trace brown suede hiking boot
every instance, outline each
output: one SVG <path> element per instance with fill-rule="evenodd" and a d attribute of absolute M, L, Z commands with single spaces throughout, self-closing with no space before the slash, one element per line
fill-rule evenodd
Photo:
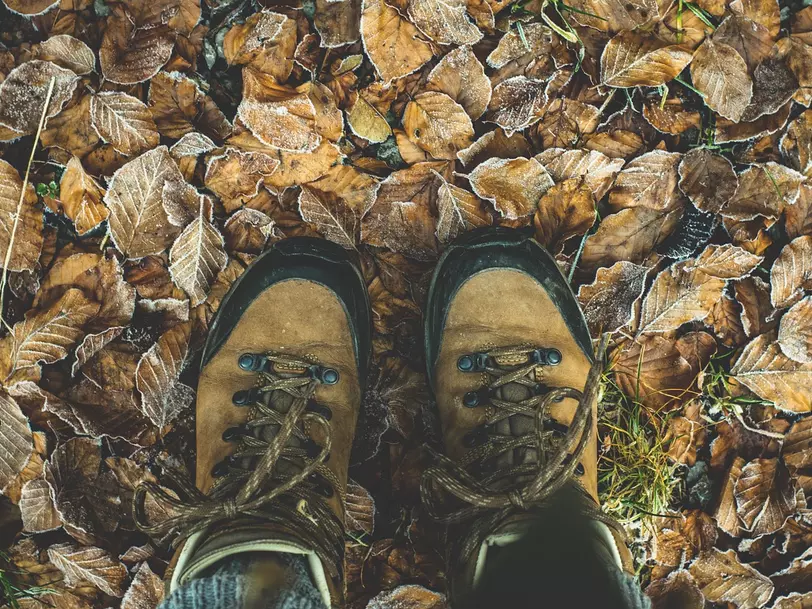
<path fill-rule="evenodd" d="M 596 521 L 610 520 L 599 512 L 597 492 L 597 456 L 596 431 L 598 383 L 601 367 L 594 364 L 590 334 L 578 303 L 552 257 L 525 232 L 504 227 L 469 232 L 448 247 L 436 268 L 428 296 L 425 339 L 428 373 L 436 398 L 445 446 L 445 456 L 438 456 L 439 463 L 425 472 L 422 484 L 423 501 L 430 514 L 440 522 L 460 526 L 449 533 L 453 541 L 449 567 L 452 596 L 458 598 L 471 591 L 483 570 L 488 547 L 514 542 L 533 520 L 533 507 L 541 505 L 556 491 L 573 479 L 583 491 L 585 511 Z M 611 546 L 616 546 L 602 523 L 599 527 Z"/>
<path fill-rule="evenodd" d="M 168 471 L 177 499 L 153 484 L 145 484 L 136 492 L 135 509 L 139 525 L 150 534 L 164 537 L 173 535 L 184 543 L 171 577 L 170 590 L 180 586 L 226 556 L 250 552 L 294 553 L 307 556 L 314 580 L 328 605 L 341 599 L 344 538 L 344 501 L 350 452 L 370 353 L 370 311 L 363 277 L 344 249 L 326 240 L 293 238 L 281 241 L 257 259 L 234 284 L 217 312 L 203 352 L 196 408 L 197 446 L 196 485 Z M 174 515 L 158 524 L 145 522 L 144 502 L 149 492 Z"/>

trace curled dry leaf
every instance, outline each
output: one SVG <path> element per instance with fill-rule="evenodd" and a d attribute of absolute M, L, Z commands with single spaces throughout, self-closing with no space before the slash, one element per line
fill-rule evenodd
<path fill-rule="evenodd" d="M 714 603 L 725 602 L 733 603 L 740 609 L 757 609 L 764 606 L 772 595 L 774 587 L 770 580 L 751 567 L 743 564 L 739 561 L 734 550 L 723 552 L 714 548 L 702 554 L 689 569 L 690 574 L 694 577 L 706 599 Z"/>
<path fill-rule="evenodd" d="M 123 597 L 121 603 L 121 609 L 156 609 L 163 599 L 165 594 L 165 587 L 162 579 L 152 572 L 147 562 L 142 562 L 139 567 L 135 570 L 132 582 Z"/>
<path fill-rule="evenodd" d="M 41 533 L 59 528 L 62 524 L 61 518 L 54 505 L 53 498 L 53 489 L 46 479 L 35 479 L 29 481 L 23 486 L 19 505 L 24 531 L 32 533 Z"/>
<path fill-rule="evenodd" d="M 290 76 L 293 65 L 292 59 L 296 45 L 297 34 L 295 21 L 282 14 L 264 9 L 249 16 L 243 24 L 235 24 L 227 33 L 223 41 L 223 50 L 226 61 L 230 64 L 250 65 L 254 68 L 272 76 L 282 83 Z"/>
<path fill-rule="evenodd" d="M 114 13 L 108 20 L 99 51 L 100 66 L 104 78 L 117 84 L 136 84 L 150 79 L 155 76 L 164 64 L 170 59 L 175 42 L 174 35 L 168 27 L 164 25 L 153 27 L 137 28 L 126 15 Z"/>
<path fill-rule="evenodd" d="M 582 285 L 578 291 L 578 298 L 591 332 L 596 335 L 606 332 L 612 333 L 627 325 L 633 319 L 635 306 L 643 295 L 646 279 L 650 269 L 630 262 L 620 261 L 610 267 L 598 269 L 594 282 Z"/>
<path fill-rule="evenodd" d="M 772 266 L 770 274 L 771 294 L 771 301 L 774 307 L 779 308 L 789 307 L 800 299 L 805 291 L 812 288 L 812 236 L 803 236 L 795 239 L 785 246 Z"/>
<path fill-rule="evenodd" d="M 95 71 L 95 54 L 85 43 L 72 36 L 64 34 L 60 34 L 51 37 L 41 43 L 39 49 L 38 57 L 43 60 L 53 62 L 72 71 L 78 75 L 85 75 Z"/>
<path fill-rule="evenodd" d="M 463 232 L 469 230 L 490 225 L 493 219 L 490 212 L 486 209 L 484 203 L 475 195 L 446 181 L 440 174 L 436 174 L 442 182 L 438 191 L 437 202 L 438 215 L 437 226 L 437 236 L 441 243 L 447 243 Z"/>
<path fill-rule="evenodd" d="M 57 147 L 81 158 L 93 151 L 101 141 L 91 124 L 90 113 L 90 94 L 80 94 L 79 101 L 74 105 L 68 107 L 58 114 L 47 121 L 41 136 L 43 147 Z"/>
<path fill-rule="evenodd" d="M 352 481 L 348 483 L 346 499 L 347 507 L 344 516 L 348 532 L 358 535 L 372 535 L 374 530 L 375 514 L 375 505 L 374 500 L 368 491 L 362 486 Z"/>
<path fill-rule="evenodd" d="M 43 243 L 42 229 L 43 213 L 35 208 L 37 197 L 33 187 L 28 183 L 23 197 L 23 181 L 15 169 L 4 160 L 0 159 L 0 266 L 4 265 L 8 256 L 8 271 L 33 270 L 38 262 Z M 11 253 L 7 252 L 11 247 Z"/>
<path fill-rule="evenodd" d="M 492 88 L 490 80 L 485 74 L 484 68 L 469 46 L 463 46 L 449 52 L 432 70 L 428 76 L 426 85 L 428 89 L 443 92 L 463 107 L 473 121 L 482 116 L 487 108 L 491 98 Z"/>
<path fill-rule="evenodd" d="M 514 133 L 508 137 L 500 127 L 484 134 L 466 149 L 459 152 L 457 156 L 464 166 L 476 165 L 490 158 L 515 158 L 521 156 L 530 156 L 531 152 L 529 144 L 524 136 L 519 133 Z"/>
<path fill-rule="evenodd" d="M 535 159 L 519 157 L 514 159 L 503 159 L 493 158 L 478 165 L 468 177 L 474 192 L 482 198 L 491 201 L 500 215 L 507 219 L 515 219 L 529 215 L 534 212 L 541 197 L 553 185 L 553 181 L 544 166 Z"/>
<path fill-rule="evenodd" d="M 471 45 L 479 41 L 483 36 L 479 29 L 468 18 L 465 0 L 411 0 L 408 4 L 408 15 L 417 28 L 438 44 Z"/>
<path fill-rule="evenodd" d="M 170 153 L 175 160 L 186 157 L 198 157 L 217 148 L 213 141 L 206 135 L 196 132 L 189 132 L 184 135 L 174 144 L 170 148 Z"/>
<path fill-rule="evenodd" d="M 696 399 L 685 406 L 683 416 L 676 416 L 668 419 L 668 429 L 663 441 L 668 443 L 668 455 L 674 462 L 692 466 L 696 463 L 697 452 L 706 444 L 707 437 L 706 424 L 702 419 L 702 403 Z"/>
<path fill-rule="evenodd" d="M 786 468 L 778 459 L 758 459 L 745 465 L 735 485 L 734 494 L 737 506 L 737 512 L 747 530 L 754 536 L 758 536 L 770 534 L 781 529 L 786 521 L 796 511 L 796 489 Z"/>
<path fill-rule="evenodd" d="M 366 53 L 383 81 L 388 82 L 415 72 L 433 57 L 431 46 L 420 38 L 419 31 L 394 8 L 385 3 L 384 0 L 364 0 L 361 18 L 361 35 Z"/>
<path fill-rule="evenodd" d="M 671 207 L 677 186 L 677 167 L 680 162 L 681 154 L 654 150 L 639 157 L 626 164 L 617 176 L 614 186 L 609 193 L 609 203 L 616 208 L 645 207 L 656 210 L 663 210 Z"/>
<path fill-rule="evenodd" d="M 74 156 L 69 160 L 60 182 L 60 199 L 65 215 L 73 221 L 77 232 L 81 236 L 92 230 L 107 218 L 109 211 L 102 203 L 103 190 L 93 177 L 87 174 L 78 158 Z"/>
<path fill-rule="evenodd" d="M 790 412 L 803 413 L 812 411 L 812 400 L 807 389 L 812 379 L 812 364 L 805 364 L 793 361 L 780 351 L 774 331 L 759 336 L 749 343 L 731 369 L 731 373 L 736 379 L 762 398 L 773 402 L 777 408 Z"/>
<path fill-rule="evenodd" d="M 747 63 L 735 48 L 709 38 L 697 49 L 691 68 L 691 74 L 694 85 L 702 94 L 706 104 L 722 116 L 733 121 L 740 121 L 753 96 L 753 83 L 748 71 Z"/>
<path fill-rule="evenodd" d="M 433 157 L 437 159 L 455 159 L 457 152 L 471 145 L 474 137 L 474 129 L 470 118 L 462 106 L 445 94 L 437 92 L 419 93 L 406 107 L 403 117 L 403 125 L 410 140 Z"/>
<path fill-rule="evenodd" d="M 631 32 L 622 32 L 611 39 L 604 48 L 600 62 L 602 83 L 608 86 L 623 88 L 639 86 L 658 86 L 674 79 L 691 62 L 692 54 L 683 47 L 676 45 L 664 45 L 655 38 Z"/>
<path fill-rule="evenodd" d="M 738 515 L 735 497 L 735 487 L 746 461 L 741 457 L 736 456 L 733 460 L 730 467 L 725 476 L 716 509 L 714 513 L 714 517 L 720 529 L 733 537 L 740 537 L 742 530 L 742 524 Z"/>
<path fill-rule="evenodd" d="M 63 543 L 50 546 L 48 550 L 48 556 L 51 561 L 65 576 L 65 582 L 68 587 L 72 588 L 84 581 L 89 582 L 110 596 L 121 597 L 124 593 L 124 585 L 128 578 L 126 567 L 103 549 L 95 547 L 83 547 L 73 543 Z"/>
<path fill-rule="evenodd" d="M 178 232 L 169 221 L 166 210 L 164 186 L 168 183 L 184 182 L 182 174 L 165 146 L 159 146 L 127 163 L 113 174 L 104 201 L 110 211 L 109 224 L 110 235 L 117 248 L 130 259 L 163 252 Z"/>
<path fill-rule="evenodd" d="M 652 540 L 652 558 L 657 564 L 670 567 L 681 567 L 702 552 L 713 548 L 717 539 L 716 527 L 711 517 L 700 510 L 689 510 L 677 516 L 661 518 L 661 526 Z"/>
<path fill-rule="evenodd" d="M 232 128 L 231 124 L 212 99 L 201 90 L 197 83 L 188 77 L 177 72 L 160 72 L 150 81 L 149 108 L 158 130 L 162 135 L 173 138 L 180 138 L 198 131 L 202 137 L 211 138 L 219 142 L 225 139 L 231 134 Z"/>
<path fill-rule="evenodd" d="M 142 357 L 136 370 L 136 386 L 141 396 L 141 409 L 157 427 L 163 427 L 171 422 L 186 408 L 191 404 L 194 398 L 194 390 L 178 381 L 189 354 L 190 323 L 181 323 L 165 332 L 159 339 Z"/>
<path fill-rule="evenodd" d="M 573 178 L 554 185 L 543 194 L 538 202 L 534 217 L 535 233 L 536 239 L 552 253 L 559 253 L 563 248 L 564 244 L 569 238 L 585 234 L 592 227 L 596 217 L 596 203 L 592 191 L 582 178 Z"/>
<path fill-rule="evenodd" d="M 155 148 L 159 143 L 160 137 L 151 113 L 145 104 L 136 98 L 121 92 L 109 91 L 99 93 L 91 97 L 90 107 L 91 124 L 101 139 L 126 156 L 135 156 L 145 151 Z"/>
<path fill-rule="evenodd" d="M 783 353 L 795 361 L 808 364 L 812 363 L 812 297 L 806 297 L 792 306 L 781 318 L 778 335 L 778 343 Z"/>
<path fill-rule="evenodd" d="M 534 156 L 547 170 L 553 180 L 557 183 L 573 178 L 583 178 L 586 184 L 591 188 L 596 201 L 601 200 L 613 183 L 617 174 L 622 168 L 625 162 L 621 159 L 612 159 L 597 151 L 581 150 L 568 150 L 561 148 L 549 148 Z"/>
<path fill-rule="evenodd" d="M 739 185 L 734 195 L 721 212 L 723 216 L 742 221 L 751 220 L 760 216 L 773 220 L 777 219 L 785 208 L 795 203 L 800 196 L 800 186 L 804 179 L 803 175 L 783 165 L 773 162 L 768 162 L 748 168 L 739 175 Z"/>
<path fill-rule="evenodd" d="M 545 82 L 520 76 L 516 76 L 503 81 L 494 87 L 489 106 L 488 119 L 502 127 L 507 135 L 512 135 L 515 131 L 519 131 L 538 121 L 540 117 L 540 111 L 546 103 Z"/>
<path fill-rule="evenodd" d="M 45 116 L 49 118 L 57 115 L 71 98 L 76 88 L 79 77 L 70 70 L 64 69 L 49 61 L 33 60 L 24 63 L 13 69 L 0 84 L 0 126 L 9 128 L 22 135 L 35 133 L 42 115 L 51 80 L 54 79 L 54 87 Z"/>
<path fill-rule="evenodd" d="M 8 486 L 13 482 L 29 461 L 33 451 L 33 437 L 28 421 L 13 398 L 4 391 L 0 393 L 0 439 L 4 448 L 0 456 L 0 492 L 5 492 Z"/>
<path fill-rule="evenodd" d="M 713 328 L 715 334 L 722 344 L 729 347 L 739 347 L 745 344 L 748 338 L 744 331 L 741 322 L 741 307 L 737 301 L 726 294 L 723 294 L 721 299 L 714 305 L 704 322 Z"/>
<path fill-rule="evenodd" d="M 679 186 L 682 191 L 701 212 L 718 213 L 734 195 L 738 186 L 738 178 L 731 163 L 728 159 L 705 148 L 695 148 L 684 155 L 679 166 Z"/>
<path fill-rule="evenodd" d="M 772 330 L 778 322 L 770 317 L 773 311 L 770 299 L 770 286 L 758 277 L 749 277 L 734 284 L 736 300 L 742 306 L 741 317 L 742 326 L 747 336 L 751 338 Z"/>

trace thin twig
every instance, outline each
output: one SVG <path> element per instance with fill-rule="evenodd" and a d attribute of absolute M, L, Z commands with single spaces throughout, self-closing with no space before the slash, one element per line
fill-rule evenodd
<path fill-rule="evenodd" d="M 13 246 L 29 180 L 30 172 L 36 150 L 45 121 L 48 109 L 55 85 L 55 77 L 52 77 L 50 81 L 38 127 L 27 165 L 24 177 L 20 195 L 3 265 L 2 279 L 0 281 L 0 321 L 10 332 L 11 330 L 4 318 L 4 298 L 8 275 L 8 267 L 10 263 Z"/>

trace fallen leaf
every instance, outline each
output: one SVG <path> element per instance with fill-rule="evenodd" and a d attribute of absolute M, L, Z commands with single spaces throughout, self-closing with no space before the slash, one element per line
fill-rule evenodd
<path fill-rule="evenodd" d="M 552 178 L 557 183 L 573 178 L 583 178 L 585 182 L 592 190 L 596 201 L 601 200 L 614 182 L 615 178 L 625 163 L 622 159 L 612 159 L 597 151 L 581 150 L 568 150 L 561 148 L 548 148 L 534 157 L 545 167 Z"/>
<path fill-rule="evenodd" d="M 165 592 L 164 582 L 150 569 L 148 562 L 142 562 L 139 567 L 135 570 L 132 582 L 123 597 L 121 603 L 121 609 L 156 609 L 164 598 Z"/>
<path fill-rule="evenodd" d="M 125 14 L 114 13 L 108 20 L 99 51 L 99 57 L 102 74 L 109 81 L 120 84 L 136 84 L 150 79 L 156 75 L 164 64 L 170 59 L 175 42 L 173 32 L 165 25 L 153 27 L 137 28 Z"/>
<path fill-rule="evenodd" d="M 231 134 L 232 126 L 213 100 L 203 92 L 195 81 L 177 72 L 160 72 L 150 81 L 149 108 L 159 132 L 166 137 L 181 138 L 195 132 L 219 142 L 224 140 Z"/>
<path fill-rule="evenodd" d="M 578 299 L 592 333 L 597 335 L 606 332 L 613 333 L 627 325 L 633 318 L 636 305 L 642 297 L 645 287 L 646 278 L 650 269 L 630 262 L 620 261 L 607 268 L 598 269 L 594 282 L 580 286 L 578 293 Z"/>
<path fill-rule="evenodd" d="M 508 77 L 520 74 L 531 76 L 524 71 L 538 59 L 551 53 L 554 36 L 553 31 L 542 23 L 524 23 L 520 31 L 519 27 L 512 28 L 501 37 L 495 49 L 487 56 L 486 61 L 489 66 L 500 71 L 494 77 L 494 82 L 501 81 Z"/>
<path fill-rule="evenodd" d="M 800 196 L 800 185 L 804 180 L 804 176 L 786 166 L 773 162 L 754 165 L 739 174 L 739 185 L 734 195 L 721 211 L 724 216 L 742 221 L 751 220 L 759 216 L 774 220 L 778 218 L 786 207 L 795 203 Z"/>
<path fill-rule="evenodd" d="M 652 609 L 704 609 L 704 598 L 697 584 L 689 572 L 683 570 L 674 572 L 666 578 L 654 581 L 646 587 L 645 594 L 651 599 Z"/>
<path fill-rule="evenodd" d="M 714 517 L 720 529 L 735 538 L 740 536 L 742 531 L 742 524 L 737 511 L 737 507 L 735 497 L 735 490 L 737 482 L 742 473 L 742 469 L 746 463 L 745 459 L 737 456 L 733 460 L 729 469 L 725 475 L 717 506 L 714 513 Z"/>
<path fill-rule="evenodd" d="M 639 157 L 626 164 L 617 176 L 614 187 L 609 191 L 609 204 L 618 209 L 644 206 L 654 210 L 664 210 L 670 208 L 673 203 L 674 194 L 677 188 L 677 167 L 680 162 L 681 154 L 654 150 Z"/>
<path fill-rule="evenodd" d="M 88 581 L 105 593 L 117 597 L 122 597 L 124 593 L 124 585 L 128 577 L 126 567 L 101 548 L 91 547 L 81 547 L 74 543 L 63 543 L 50 546 L 48 550 L 48 556 L 55 566 L 64 574 L 66 583 L 70 588 L 82 581 Z"/>
<path fill-rule="evenodd" d="M 461 46 L 445 55 L 439 63 L 432 69 L 427 78 L 426 87 L 430 90 L 434 90 L 444 93 L 463 107 L 473 121 L 482 116 L 487 108 L 491 98 L 492 90 L 491 82 L 485 74 L 484 68 L 469 46 Z"/>
<path fill-rule="evenodd" d="M 92 230 L 107 218 L 109 212 L 101 202 L 104 192 L 98 183 L 91 176 L 87 174 L 78 158 L 74 156 L 68 163 L 61 178 L 59 195 L 66 216 L 73 221 L 77 232 L 81 236 Z"/>
<path fill-rule="evenodd" d="M 808 175 L 812 169 L 812 110 L 807 110 L 790 123 L 785 134 L 780 143 L 782 152 L 793 160 L 793 164 L 794 168 L 804 175 Z"/>
<path fill-rule="evenodd" d="M 13 398 L 3 391 L 0 395 L 0 436 L 4 449 L 0 456 L 0 492 L 4 492 L 26 465 L 33 452 L 33 437 L 28 421 Z"/>
<path fill-rule="evenodd" d="M 8 128 L 22 135 L 36 133 L 43 112 L 47 118 L 56 116 L 71 98 L 76 88 L 79 77 L 70 70 L 64 69 L 49 61 L 33 60 L 21 64 L 8 73 L 0 85 L 0 125 Z M 55 80 L 47 111 L 44 107 L 51 79 Z"/>
<path fill-rule="evenodd" d="M 227 211 L 234 211 L 253 198 L 259 195 L 264 182 L 279 168 L 279 161 L 262 152 L 245 151 L 229 146 L 222 153 L 209 158 L 204 179 L 205 186 L 221 199 Z"/>
<path fill-rule="evenodd" d="M 81 158 L 90 153 L 100 144 L 100 138 L 92 126 L 90 116 L 90 94 L 81 94 L 77 103 L 67 107 L 55 116 L 48 119 L 41 135 L 41 139 L 43 146 L 48 148 L 57 147 Z"/>
<path fill-rule="evenodd" d="M 186 157 L 197 157 L 212 151 L 217 148 L 213 141 L 206 135 L 196 132 L 189 132 L 184 135 L 174 144 L 169 148 L 171 156 L 176 160 Z"/>
<path fill-rule="evenodd" d="M 529 144 L 522 134 L 515 133 L 508 137 L 500 127 L 484 134 L 469 147 L 459 152 L 457 156 L 464 166 L 477 165 L 493 157 L 507 159 L 522 156 L 532 156 Z"/>
<path fill-rule="evenodd" d="M 652 540 L 652 559 L 659 565 L 678 568 L 691 561 L 699 554 L 712 548 L 716 543 L 717 538 L 716 527 L 711 517 L 700 510 L 689 510 L 673 517 L 661 517 L 661 525 Z"/>
<path fill-rule="evenodd" d="M 725 346 L 732 347 L 739 347 L 744 345 L 747 341 L 747 336 L 743 328 L 741 320 L 742 311 L 741 307 L 737 301 L 724 293 L 721 298 L 713 307 L 704 322 L 712 327 L 716 336 Z"/>
<path fill-rule="evenodd" d="M 794 304 L 781 318 L 778 335 L 778 343 L 783 353 L 795 361 L 808 364 L 812 362 L 812 297 L 807 297 Z"/>
<path fill-rule="evenodd" d="M 782 460 L 789 466 L 797 470 L 808 467 L 812 464 L 812 418 L 807 417 L 794 423 L 786 435 L 784 439 L 782 450 Z"/>
<path fill-rule="evenodd" d="M 315 27 L 321 38 L 321 46 L 329 48 L 333 48 L 356 42 L 360 39 L 360 28 L 361 0 L 341 0 L 337 2 L 330 0 L 316 0 L 316 8 L 313 18 Z"/>
<path fill-rule="evenodd" d="M 86 75 L 95 71 L 95 54 L 85 43 L 70 35 L 62 34 L 52 36 L 40 44 L 38 57 L 43 60 L 53 62 L 72 71 L 78 75 Z"/>
<path fill-rule="evenodd" d="M 3 0 L 3 4 L 12 12 L 22 15 L 30 16 L 43 14 L 49 10 L 58 3 L 58 0 Z"/>
<path fill-rule="evenodd" d="M 600 61 L 602 83 L 611 87 L 659 86 L 673 79 L 691 62 L 692 54 L 678 45 L 664 45 L 655 38 L 649 38 L 632 32 L 622 32 L 611 39 L 604 48 Z"/>
<path fill-rule="evenodd" d="M 572 13 L 572 18 L 583 25 L 603 31 L 614 32 L 634 29 L 639 26 L 644 25 L 659 17 L 658 4 L 647 0 L 636 0 L 632 2 L 624 2 L 617 0 L 609 0 L 605 2 L 597 2 L 593 0 L 576 0 L 572 6 L 579 10 Z"/>
<path fill-rule="evenodd" d="M 732 367 L 731 372 L 735 379 L 766 400 L 774 402 L 775 406 L 787 412 L 803 413 L 812 411 L 812 400 L 805 389 L 812 378 L 812 365 L 795 362 L 782 353 L 775 339 L 775 333 L 771 332 L 759 336 L 750 342 Z"/>
<path fill-rule="evenodd" d="M 718 144 L 737 142 L 744 142 L 774 134 L 785 126 L 789 117 L 792 104 L 787 104 L 774 114 L 761 117 L 751 122 L 742 121 L 736 122 L 719 117 L 716 122 L 714 133 L 714 141 Z M 757 157 L 754 161 L 761 161 Z"/>
<path fill-rule="evenodd" d="M 418 94 L 406 107 L 403 117 L 403 125 L 410 140 L 436 159 L 455 159 L 458 151 L 468 147 L 473 142 L 474 132 L 470 117 L 461 106 L 444 93 L 428 92 Z"/>
<path fill-rule="evenodd" d="M 362 0 L 361 35 L 365 52 L 383 81 L 388 82 L 408 75 L 416 71 L 432 58 L 433 54 L 429 45 L 420 38 L 417 28 L 399 14 L 397 10 L 389 6 L 382 0 Z"/>
<path fill-rule="evenodd" d="M 642 137 L 638 134 L 631 131 L 620 129 L 611 129 L 598 132 L 588 137 L 584 143 L 585 148 L 602 153 L 607 156 L 614 159 L 630 159 L 638 155 L 644 148 L 644 143 Z"/>
<path fill-rule="evenodd" d="M 781 529 L 789 516 L 795 513 L 796 505 L 795 487 L 786 468 L 776 459 L 759 459 L 746 464 L 742 469 L 742 473 L 735 484 L 734 494 L 737 506 L 737 512 L 745 527 L 752 535 L 757 536 L 770 534 Z"/>
<path fill-rule="evenodd" d="M 350 480 L 347 489 L 347 496 L 346 500 L 347 506 L 344 516 L 346 525 L 348 532 L 357 535 L 372 535 L 374 530 L 375 516 L 375 503 L 369 492 L 362 486 Z"/>
<path fill-rule="evenodd" d="M 805 290 L 812 288 L 812 236 L 797 237 L 783 248 L 770 270 L 771 301 L 775 308 L 785 308 L 790 306 L 801 299 Z"/>
<path fill-rule="evenodd" d="M 467 176 L 475 194 L 484 199 L 491 201 L 496 209 L 504 218 L 515 219 L 529 215 L 534 212 L 541 197 L 553 185 L 553 181 L 544 167 L 536 159 L 519 157 L 515 159 L 491 159 L 480 164 Z"/>
<path fill-rule="evenodd" d="M 546 101 L 545 82 L 520 76 L 516 76 L 503 81 L 494 87 L 488 109 L 487 120 L 495 123 L 502 127 L 508 136 L 529 126 L 538 121 L 540 117 L 539 113 Z"/>
<path fill-rule="evenodd" d="M 42 229 L 43 213 L 35 207 L 37 197 L 32 186 L 28 183 L 23 197 L 23 181 L 15 169 L 4 160 L 0 158 L 0 266 L 6 266 L 9 271 L 33 270 L 38 263 L 43 243 Z"/>
<path fill-rule="evenodd" d="M 493 218 L 479 198 L 473 194 L 448 182 L 437 173 L 442 182 L 438 190 L 437 199 L 438 218 L 436 231 L 437 237 L 441 243 L 448 243 L 464 231 L 491 225 Z"/>
<path fill-rule="evenodd" d="M 803 594 L 797 593 L 792 593 L 787 596 L 783 596 L 775 599 L 772 609 L 810 609 L 812 606 L 812 592 L 808 592 Z"/>
<path fill-rule="evenodd" d="M 285 15 L 266 8 L 249 16 L 243 24 L 234 24 L 223 39 L 223 48 L 225 59 L 229 64 L 250 65 L 256 70 L 270 75 L 280 82 L 284 82 L 290 76 L 293 66 L 292 60 L 297 40 L 296 22 Z"/>
<path fill-rule="evenodd" d="M 714 42 L 715 39 L 707 39 L 697 51 L 691 66 L 691 76 L 695 87 L 702 93 L 704 102 L 722 116 L 734 121 L 740 121 L 753 96 L 753 83 L 748 72 L 748 65 L 735 48 L 720 42 Z"/>
<path fill-rule="evenodd" d="M 722 209 L 734 195 L 738 186 L 738 178 L 731 163 L 728 159 L 705 148 L 695 148 L 684 155 L 678 169 L 680 178 L 679 185 L 681 190 L 699 210 L 711 213 L 719 213 Z"/>
<path fill-rule="evenodd" d="M 564 244 L 569 238 L 585 234 L 592 226 L 596 217 L 596 202 L 591 190 L 581 178 L 575 178 L 553 185 L 543 194 L 538 202 L 534 218 L 536 240 L 553 253 L 559 253 L 563 248 Z"/>
<path fill-rule="evenodd" d="M 408 15 L 417 28 L 438 44 L 451 45 L 469 45 L 474 44 L 482 38 L 483 34 L 470 20 L 466 12 L 466 0 L 411 0 L 408 4 Z"/>
<path fill-rule="evenodd" d="M 754 277 L 749 277 L 734 284 L 736 299 L 742 307 L 741 316 L 742 326 L 747 336 L 751 338 L 772 330 L 776 325 L 778 321 L 769 319 L 773 311 L 770 299 L 770 286 L 760 278 Z"/>
<path fill-rule="evenodd" d="M 712 602 L 729 602 L 734 604 L 740 609 L 757 609 L 765 604 L 772 595 L 774 587 L 770 580 L 752 568 L 739 562 L 734 549 L 723 552 L 714 548 L 702 554 L 695 563 L 690 566 L 689 571 L 698 584 L 706 599 Z"/>
<path fill-rule="evenodd" d="M 645 102 L 643 113 L 644 118 L 658 131 L 674 135 L 680 135 L 693 128 L 697 129 L 701 128 L 701 115 L 697 112 L 686 110 L 681 100 L 674 98 L 666 99 L 664 103 L 656 97 L 648 97 Z"/>
<path fill-rule="evenodd" d="M 734 48 L 745 61 L 748 68 L 748 72 L 752 73 L 760 63 L 770 55 L 773 43 L 773 38 L 765 27 L 743 15 L 731 14 L 721 23 L 714 33 L 713 42 L 717 44 L 725 44 Z"/>
<path fill-rule="evenodd" d="M 32 533 L 41 533 L 59 528 L 63 524 L 54 504 L 52 496 L 53 490 L 48 482 L 43 479 L 35 479 L 27 482 L 22 488 L 22 493 L 19 505 L 24 531 Z"/>
<path fill-rule="evenodd" d="M 448 604 L 444 595 L 427 589 L 422 586 L 412 584 L 399 586 L 393 590 L 382 592 L 370 600 L 367 605 L 367 609 L 448 609 Z"/>
<path fill-rule="evenodd" d="M 598 127 L 600 120 L 600 111 L 593 106 L 564 98 L 559 98 L 553 100 L 545 106 L 533 129 L 533 135 L 540 140 L 544 148 L 565 147 L 576 147 L 589 134 L 593 133 Z"/>
<path fill-rule="evenodd" d="M 741 248 L 729 244 L 719 245 L 711 244 L 705 248 L 695 260 L 684 261 L 686 270 L 696 269 L 706 274 L 722 279 L 742 279 L 750 275 L 763 261 L 763 257 L 755 255 Z"/>
<path fill-rule="evenodd" d="M 706 424 L 702 419 L 702 403 L 698 400 L 694 400 L 684 407 L 684 416 L 676 416 L 668 419 L 668 427 L 664 441 L 668 443 L 668 455 L 674 462 L 692 466 L 696 463 L 697 453 L 706 444 L 707 436 Z"/>
<path fill-rule="evenodd" d="M 109 143 L 117 150 L 127 156 L 134 156 L 156 147 L 160 139 L 155 123 L 149 110 L 145 104 L 136 98 L 121 92 L 102 92 L 91 97 L 90 108 L 91 124 L 101 139 Z"/>
<path fill-rule="evenodd" d="M 370 103 L 365 100 L 362 93 L 359 93 L 353 105 L 347 112 L 347 121 L 353 133 L 358 136 L 372 143 L 378 143 L 383 142 L 392 135 L 392 130 L 384 115 Z"/>

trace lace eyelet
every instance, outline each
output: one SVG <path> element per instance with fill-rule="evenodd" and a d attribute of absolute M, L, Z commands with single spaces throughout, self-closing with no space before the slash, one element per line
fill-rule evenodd
<path fill-rule="evenodd" d="M 458 360 L 457 365 L 459 371 L 466 372 L 481 372 L 486 370 L 489 359 L 488 353 L 478 352 L 476 353 L 463 355 Z"/>
<path fill-rule="evenodd" d="M 309 412 L 314 413 L 319 415 L 326 420 L 330 421 L 332 417 L 332 411 L 329 407 L 321 405 L 311 401 L 308 403 L 307 410 Z"/>
<path fill-rule="evenodd" d="M 247 428 L 243 425 L 228 428 L 223 432 L 222 437 L 223 441 L 228 442 L 232 442 L 237 440 L 243 435 L 247 432 Z"/>
<path fill-rule="evenodd" d="M 220 477 L 224 476 L 229 473 L 229 468 L 230 464 L 229 460 L 225 460 L 218 462 L 212 469 L 210 474 L 214 477 Z"/>
<path fill-rule="evenodd" d="M 476 408 L 479 404 L 479 395 L 476 391 L 471 391 L 464 394 L 463 399 L 463 405 L 469 408 Z"/>
<path fill-rule="evenodd" d="M 336 369 L 314 365 L 309 368 L 308 372 L 311 378 L 322 384 L 329 385 L 334 385 L 338 383 L 340 379 L 339 373 Z"/>
<path fill-rule="evenodd" d="M 244 353 L 238 357 L 238 365 L 242 370 L 250 372 L 255 372 L 264 368 L 267 361 L 266 357 L 260 354 Z"/>
<path fill-rule="evenodd" d="M 232 401 L 234 405 L 241 406 L 245 406 L 253 404 L 256 400 L 256 392 L 253 390 L 241 390 L 234 393 L 232 397 Z"/>
<path fill-rule="evenodd" d="M 304 444 L 304 449 L 306 453 L 309 458 L 314 459 L 319 456 L 321 452 L 321 448 L 314 440 L 310 439 Z"/>
<path fill-rule="evenodd" d="M 563 356 L 559 350 L 552 348 L 550 349 L 537 349 L 532 352 L 531 359 L 535 364 L 554 366 L 560 364 Z"/>
<path fill-rule="evenodd" d="M 575 474 L 579 476 L 583 476 L 585 473 L 585 469 L 583 465 L 579 462 L 575 470 Z"/>

